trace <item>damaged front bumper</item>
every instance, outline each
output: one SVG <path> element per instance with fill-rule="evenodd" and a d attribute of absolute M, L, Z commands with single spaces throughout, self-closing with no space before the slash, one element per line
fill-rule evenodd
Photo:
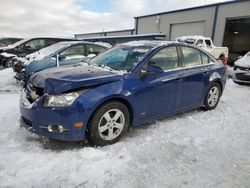
<path fill-rule="evenodd" d="M 28 130 L 36 134 L 57 140 L 70 141 L 79 141 L 85 139 L 85 128 L 86 128 L 84 120 L 83 112 L 74 107 L 60 108 L 49 108 L 43 107 L 44 96 L 40 97 L 36 101 L 32 102 L 29 101 L 26 96 L 27 94 L 25 90 L 22 90 L 20 101 L 20 106 L 21 116 L 20 121 L 22 126 Z M 83 126 L 79 126 L 80 123 Z M 76 127 L 75 125 L 79 125 Z"/>
<path fill-rule="evenodd" d="M 245 71 L 239 70 L 241 71 L 237 70 L 239 71 L 234 71 L 234 72 L 230 74 L 230 76 L 235 83 L 248 84 L 250 84 L 250 71 L 248 70 L 249 71 Z"/>

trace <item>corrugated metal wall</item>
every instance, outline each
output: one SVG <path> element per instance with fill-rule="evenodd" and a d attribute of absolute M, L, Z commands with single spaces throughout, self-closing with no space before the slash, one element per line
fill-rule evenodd
<path fill-rule="evenodd" d="M 216 45 L 221 46 L 223 43 L 225 27 L 227 18 L 236 17 L 250 16 L 250 1 L 240 1 L 238 2 L 223 4 L 219 5 L 217 15 L 216 14 L 216 9 L 217 5 L 210 6 L 206 7 L 194 8 L 189 10 L 185 10 L 177 11 L 167 13 L 161 13 L 150 16 L 150 15 L 136 18 L 137 24 L 137 34 L 159 33 L 163 33 L 168 37 L 165 39 L 169 40 L 173 39 L 179 35 L 197 35 L 197 34 L 212 38 L 214 32 L 214 41 Z"/>

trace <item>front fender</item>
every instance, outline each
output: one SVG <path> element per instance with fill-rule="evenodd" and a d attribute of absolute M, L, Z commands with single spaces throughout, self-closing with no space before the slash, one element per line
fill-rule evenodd
<path fill-rule="evenodd" d="M 126 101 L 126 102 L 133 110 L 133 106 L 130 99 L 130 92 L 124 88 L 123 84 L 123 80 L 118 80 L 120 81 L 110 83 L 94 88 L 90 89 L 79 97 L 76 104 L 78 107 L 84 109 L 85 114 L 83 115 L 85 124 L 88 123 L 92 115 L 95 111 L 97 109 L 104 103 L 110 100 L 119 100 Z M 134 115 L 133 113 L 132 116 Z"/>

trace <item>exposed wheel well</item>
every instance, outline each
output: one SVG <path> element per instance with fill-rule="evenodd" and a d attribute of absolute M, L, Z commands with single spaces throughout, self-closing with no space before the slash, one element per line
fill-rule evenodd
<path fill-rule="evenodd" d="M 225 58 L 225 53 L 221 53 L 219 56 L 219 59 L 223 58 L 221 57 L 224 56 Z"/>
<path fill-rule="evenodd" d="M 221 93 L 222 94 L 223 87 L 222 83 L 218 80 L 216 80 L 213 82 L 211 83 L 218 83 L 220 85 Z"/>
<path fill-rule="evenodd" d="M 87 130 L 89 127 L 89 123 L 95 112 L 102 106 L 110 102 L 115 102 L 113 101 L 119 102 L 125 105 L 127 108 L 129 112 L 130 118 L 130 124 L 129 122 L 130 126 L 133 121 L 134 115 L 133 109 L 130 103 L 126 100 L 122 98 L 111 98 L 113 99 L 109 99 L 105 101 L 98 105 L 94 111 L 92 113 L 88 121 Z"/>

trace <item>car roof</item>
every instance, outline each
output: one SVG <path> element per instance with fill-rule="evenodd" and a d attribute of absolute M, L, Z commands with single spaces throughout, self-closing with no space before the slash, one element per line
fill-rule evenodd
<path fill-rule="evenodd" d="M 166 45 L 173 44 L 174 42 L 169 41 L 153 40 L 142 40 L 140 41 L 133 41 L 125 43 L 119 44 L 117 45 L 120 46 L 126 46 L 137 47 L 141 46 L 156 47 Z"/>
<path fill-rule="evenodd" d="M 180 46 L 193 48 L 197 50 L 201 51 L 207 55 L 211 58 L 215 59 L 212 55 L 205 50 L 201 48 L 194 45 L 189 44 L 182 42 L 169 41 L 153 40 L 148 40 L 143 41 L 133 41 L 121 44 L 116 45 L 118 46 L 122 46 L 139 47 L 152 47 L 153 49 L 158 48 L 164 46 L 169 46 L 171 45 Z"/>
<path fill-rule="evenodd" d="M 76 44 L 89 44 L 103 47 L 108 48 L 107 46 L 102 44 L 90 42 L 84 41 L 77 40 L 79 41 L 63 41 L 58 43 L 68 45 L 70 46 Z"/>

